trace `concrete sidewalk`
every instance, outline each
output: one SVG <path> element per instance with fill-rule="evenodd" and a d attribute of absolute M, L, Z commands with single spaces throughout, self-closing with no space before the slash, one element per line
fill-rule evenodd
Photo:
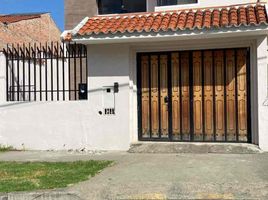
<path fill-rule="evenodd" d="M 63 161 L 86 160 L 115 160 L 115 165 L 104 170 L 103 172 L 87 181 L 59 191 L 84 199 L 185 199 L 268 199 L 268 153 L 256 154 L 158 154 L 131 154 L 124 152 L 108 152 L 97 154 L 84 154 L 61 152 L 10 152 L 8 153 L 0 154 L 0 160 L 11 161 Z"/>

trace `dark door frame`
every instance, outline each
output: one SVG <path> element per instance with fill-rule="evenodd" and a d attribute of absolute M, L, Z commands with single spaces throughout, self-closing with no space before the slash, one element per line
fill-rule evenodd
<path fill-rule="evenodd" d="M 180 51 L 169 51 L 151 52 L 137 53 L 136 57 L 137 61 L 137 85 L 138 111 L 138 141 L 145 141 L 168 142 L 196 142 L 200 143 L 205 142 L 210 143 L 252 143 L 252 139 L 251 132 L 252 134 L 251 125 L 251 100 L 250 95 L 251 97 L 250 85 L 251 87 L 250 72 L 251 61 L 250 58 L 250 47 L 229 48 L 207 49 L 196 50 Z M 189 71 L 190 103 L 190 113 L 193 113 L 193 76 L 192 69 L 193 71 L 192 56 L 194 51 L 201 51 L 203 56 L 203 51 L 229 50 L 227 49 L 232 49 L 236 50 L 243 49 L 247 49 L 247 58 L 246 65 L 247 75 L 246 73 L 247 81 L 247 126 L 248 134 L 247 132 L 248 142 L 238 141 L 240 140 L 234 141 L 227 141 L 227 139 L 224 141 L 209 141 L 205 140 L 201 141 L 194 141 L 193 124 L 193 114 L 190 114 L 190 140 L 184 141 L 186 140 L 173 140 L 172 121 L 172 93 L 171 86 L 172 88 L 171 71 L 171 53 L 180 52 L 189 52 Z M 151 135 L 152 133 L 150 129 L 150 138 L 142 138 L 142 112 L 141 107 L 142 103 L 141 94 L 141 55 L 167 55 L 168 57 L 168 107 L 169 117 L 168 121 L 169 129 L 169 138 L 152 138 Z M 236 110 L 236 122 L 238 123 L 237 115 L 238 117 L 238 113 Z M 224 77 L 224 83 L 226 80 L 226 71 Z M 202 81 L 202 86 L 204 86 L 204 81 Z M 215 87 L 215 80 L 214 81 L 213 87 Z M 149 88 L 151 83 L 149 79 Z M 227 118 L 225 114 L 225 123 Z M 234 59 L 237 60 L 236 54 Z M 225 106 L 226 104 L 226 96 L 225 98 Z M 212 79 L 215 79 L 214 74 Z M 150 65 L 150 58 L 149 60 L 149 67 Z M 150 66 L 149 68 L 149 75 L 150 73 Z M 226 129 L 226 122 L 225 124 L 225 131 Z M 238 130 L 236 134 L 238 137 Z M 202 60 L 202 66 L 203 64 L 203 58 Z M 238 104 L 236 103 L 236 109 Z M 151 113 L 150 115 L 150 121 L 151 119 Z M 203 71 L 202 76 L 203 78 Z M 237 84 L 237 77 L 236 82 Z M 150 74 L 149 77 L 150 80 Z"/>

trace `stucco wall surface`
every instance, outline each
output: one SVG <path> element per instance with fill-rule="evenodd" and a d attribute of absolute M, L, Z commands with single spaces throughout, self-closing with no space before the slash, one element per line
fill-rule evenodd
<path fill-rule="evenodd" d="M 11 145 L 16 148 L 21 149 L 47 150 L 52 149 L 58 150 L 79 149 L 85 148 L 92 150 L 127 150 L 130 144 L 129 121 L 129 47 L 120 45 L 101 45 L 93 47 L 89 47 L 89 76 L 88 101 L 64 102 L 50 102 L 10 103 L 4 102 L 4 97 L 0 100 L 0 144 Z M 103 111 L 103 87 L 108 86 L 113 86 L 115 81 L 119 83 L 119 92 L 115 94 L 115 115 L 100 115 L 99 111 Z M 2 86 L 6 82 L 1 79 Z"/>
<path fill-rule="evenodd" d="M 125 44 L 110 44 L 88 45 L 88 101 L 66 102 L 51 102 L 9 103 L 5 102 L 4 94 L 0 100 L 0 144 L 6 144 L 11 145 L 17 148 L 36 149 L 40 150 L 55 149 L 65 150 L 74 149 L 123 150 L 127 150 L 131 142 L 137 142 L 137 108 L 136 67 L 136 52 L 150 52 L 195 49 L 200 49 L 244 47 L 250 47 L 251 51 L 251 104 L 252 133 L 253 143 L 259 145 L 263 150 L 268 151 L 268 136 L 267 69 L 267 36 L 260 36 L 244 38 L 226 38 L 220 41 L 217 39 L 207 39 L 166 42 L 156 42 Z M 115 115 L 103 115 L 103 87 L 109 86 L 113 86 L 115 82 L 119 82 L 119 92 L 115 94 Z M 0 85 L 1 90 L 5 90 L 5 72 L 1 69 L 0 78 Z M 98 113 L 102 110 L 102 114 Z"/>

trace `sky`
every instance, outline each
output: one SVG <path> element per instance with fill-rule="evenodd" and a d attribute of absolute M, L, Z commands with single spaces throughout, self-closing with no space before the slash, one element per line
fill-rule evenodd
<path fill-rule="evenodd" d="M 63 32 L 64 28 L 64 0 L 0 0 L 0 14 L 8 14 L 21 13 L 42 12 L 50 12 L 53 18 L 58 26 Z"/>

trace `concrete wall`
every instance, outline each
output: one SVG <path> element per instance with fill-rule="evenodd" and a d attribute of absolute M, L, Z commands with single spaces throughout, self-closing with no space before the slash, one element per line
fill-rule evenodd
<path fill-rule="evenodd" d="M 127 150 L 130 144 L 129 121 L 129 47 L 120 45 L 102 45 L 98 46 L 91 46 L 88 48 L 89 60 L 89 69 L 90 73 L 88 79 L 89 82 L 88 101 L 60 102 L 21 102 L 9 103 L 5 102 L 5 97 L 1 98 L 0 107 L 0 144 L 9 145 L 19 149 L 35 149 L 39 150 L 58 149 L 60 150 L 77 149 L 120 150 Z M 114 82 L 119 82 L 119 93 L 115 93 L 115 115 L 108 116 L 99 114 L 99 110 L 103 112 L 102 86 L 113 86 Z M 0 85 L 1 93 L 5 94 L 5 72 L 1 70 L 5 68 L 0 68 Z M 5 63 L 2 56 L 1 63 Z"/>
<path fill-rule="evenodd" d="M 65 5 L 65 30 L 69 30 L 74 28 L 76 26 L 86 17 L 91 17 L 97 14 L 98 13 L 97 4 L 97 0 L 66 0 L 64 1 Z"/>
<path fill-rule="evenodd" d="M 251 88 L 252 136 L 254 144 L 258 144 L 264 150 L 268 151 L 268 119 L 267 115 L 268 111 L 267 102 L 267 38 L 263 36 L 256 37 L 252 37 L 226 38 L 224 40 L 212 39 L 199 39 L 183 41 L 175 40 L 172 42 L 149 42 L 125 44 L 88 45 L 88 64 L 89 70 L 88 81 L 89 85 L 88 92 L 89 97 L 88 101 L 66 102 L 7 103 L 3 99 L 0 103 L 0 144 L 4 144 L 11 145 L 17 148 L 36 149 L 46 150 L 49 149 L 80 149 L 84 148 L 88 149 L 109 150 L 127 150 L 131 142 L 138 142 L 137 133 L 137 113 L 136 56 L 137 52 L 184 50 L 237 47 L 251 47 Z M 119 93 L 115 93 L 115 115 L 103 115 L 103 87 L 108 86 L 113 86 L 116 81 L 120 84 Z M 1 90 L 5 89 L 4 82 L 4 76 L 5 72 L 1 70 L 0 79 L 0 84 Z"/>

